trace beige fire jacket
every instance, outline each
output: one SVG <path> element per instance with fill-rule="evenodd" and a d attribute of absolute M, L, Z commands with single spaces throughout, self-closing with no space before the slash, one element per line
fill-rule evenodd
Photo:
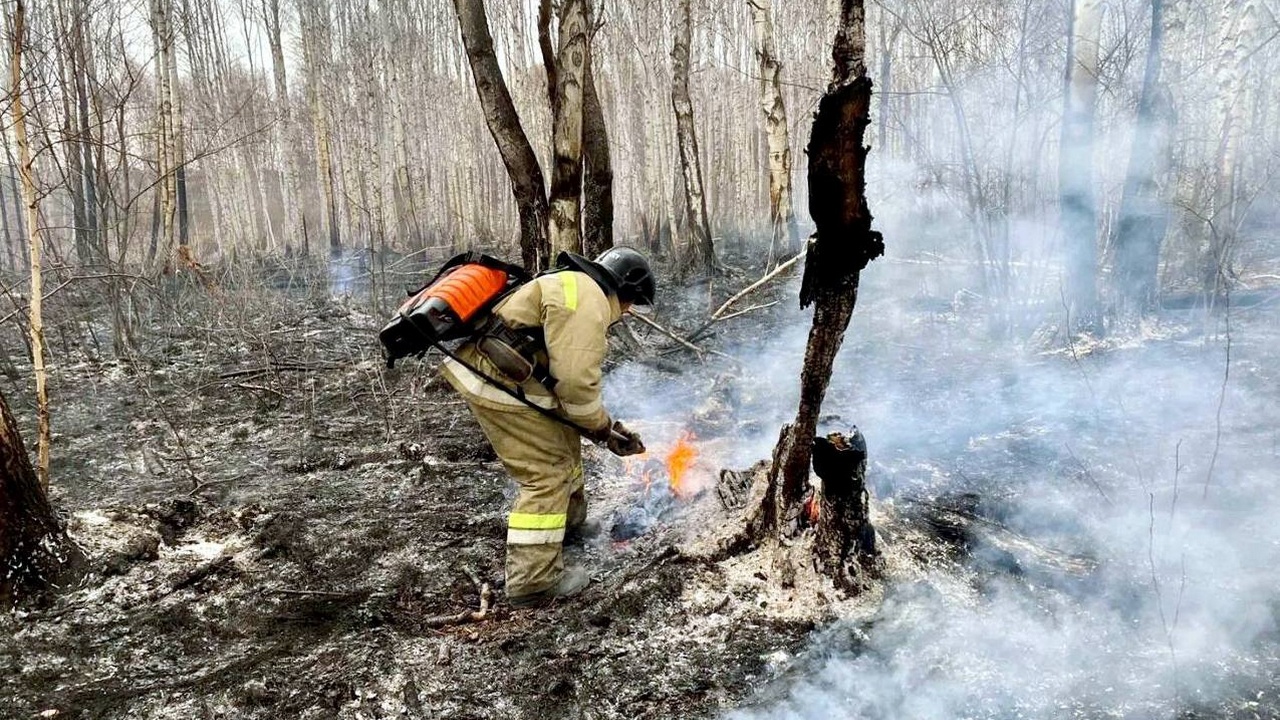
<path fill-rule="evenodd" d="M 494 312 L 513 329 L 540 327 L 544 334 L 549 372 L 557 381 L 552 393 L 534 378 L 527 381 L 522 386 L 528 400 L 542 407 L 559 411 L 573 422 L 590 430 L 606 429 L 611 422 L 601 398 L 602 363 L 606 352 L 608 328 L 620 319 L 622 313 L 618 298 L 608 294 L 586 274 L 576 271 L 564 271 L 538 277 L 520 288 L 496 307 Z M 441 372 L 454 388 L 477 404 L 494 409 L 506 409 L 523 406 L 520 401 L 495 388 L 453 360 L 446 360 Z M 502 380 L 509 388 L 516 386 L 471 344 L 467 343 L 457 352 L 460 357 L 490 377 Z"/>

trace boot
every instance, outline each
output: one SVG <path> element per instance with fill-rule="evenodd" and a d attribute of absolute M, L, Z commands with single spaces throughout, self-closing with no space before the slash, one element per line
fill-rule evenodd
<path fill-rule="evenodd" d="M 565 568 L 557 584 L 543 591 L 521 595 L 508 597 L 509 604 L 514 608 L 522 608 L 541 607 L 558 598 L 563 598 L 575 595 L 587 586 L 591 580 L 589 573 L 583 568 L 574 566 Z"/>
<path fill-rule="evenodd" d="M 571 525 L 566 529 L 566 533 L 564 541 L 564 545 L 585 545 L 600 535 L 602 528 L 598 520 L 589 520 L 575 525 Z"/>

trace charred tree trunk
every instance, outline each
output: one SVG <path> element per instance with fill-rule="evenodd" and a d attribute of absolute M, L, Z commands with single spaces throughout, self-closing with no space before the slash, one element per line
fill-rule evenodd
<path fill-rule="evenodd" d="M 545 269 L 551 260 L 548 226 L 549 211 L 544 176 L 521 124 L 495 54 L 482 0 L 454 0 L 462 38 L 487 124 L 499 151 L 511 182 L 513 193 L 519 209 L 523 266 L 530 271 Z"/>
<path fill-rule="evenodd" d="M 1168 211 L 1160 201 L 1158 183 L 1166 174 L 1171 161 L 1170 154 L 1173 126 L 1172 102 L 1161 78 L 1163 26 L 1163 0 L 1151 0 L 1151 27 L 1146 67 L 1136 117 L 1136 122 L 1115 240 L 1115 291 L 1125 312 L 1144 314 L 1155 307 L 1158 293 L 1157 274 L 1161 248 L 1168 220 Z"/>
<path fill-rule="evenodd" d="M 54 513 L 32 467 L 14 418 L 10 412 L 4 397 L 0 394 L 0 609 L 7 609 L 17 602 L 40 599 L 49 589 L 66 580 L 83 562 L 83 554 L 69 538 Z"/>
<path fill-rule="evenodd" d="M 584 87 L 589 50 L 587 36 L 585 0 L 564 0 L 559 21 L 559 50 L 556 62 L 557 83 L 555 93 L 553 132 L 553 149 L 554 165 L 551 185 L 549 231 L 552 254 L 564 251 L 581 254 L 583 247 L 580 219 L 582 184 Z"/>
<path fill-rule="evenodd" d="M 800 294 L 801 307 L 813 304 L 815 309 L 802 372 L 800 402 L 795 421 L 782 429 L 759 509 L 748 524 L 747 533 L 789 536 L 805 525 L 804 501 L 809 492 L 809 469 L 814 450 L 817 423 L 834 362 L 855 305 L 861 269 L 885 250 L 881 235 L 871 229 L 872 218 L 865 195 L 866 148 L 863 137 L 868 126 L 872 84 L 865 67 L 865 14 L 862 0 L 841 0 L 841 14 L 833 51 L 833 79 L 819 104 L 808 147 L 810 211 L 816 225 L 816 239 L 809 245 Z M 834 569 L 849 567 L 847 553 L 871 550 L 863 539 L 867 528 L 865 499 L 855 456 L 841 453 L 843 443 L 823 447 L 820 473 L 830 474 L 831 491 L 824 496 L 821 512 L 828 516 L 820 543 L 825 564 Z"/>
<path fill-rule="evenodd" d="M 595 81 L 592 56 L 589 51 L 586 65 L 583 113 L 583 141 L 584 163 L 582 220 L 584 253 L 593 258 L 613 246 L 614 197 L 613 192 L 613 175 L 608 132 L 600 99 Z M 589 43 L 593 41 L 594 33 L 589 30 L 588 39 Z M 588 22 L 592 19 L 589 13 Z"/>
<path fill-rule="evenodd" d="M 816 530 L 815 553 L 824 572 L 841 588 L 851 592 L 865 589 L 867 579 L 875 574 L 878 554 L 875 530 L 869 521 L 869 494 L 866 488 L 867 450 L 865 439 L 855 427 L 848 437 L 837 432 L 815 439 L 813 446 L 813 469 L 822 481 L 821 492 L 816 494 Z"/>
<path fill-rule="evenodd" d="M 680 0 L 677 11 L 672 54 L 673 80 L 672 101 L 676 124 L 681 169 L 684 188 L 684 205 L 688 219 L 690 243 L 686 251 L 686 263 L 690 265 L 697 263 L 707 272 L 713 272 L 716 267 L 714 247 L 709 225 L 700 155 L 693 116 L 693 109 L 689 91 L 690 46 L 692 30 L 691 0 Z"/>

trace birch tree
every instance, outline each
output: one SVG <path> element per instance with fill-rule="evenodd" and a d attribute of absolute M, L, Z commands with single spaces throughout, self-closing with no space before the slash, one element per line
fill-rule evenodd
<path fill-rule="evenodd" d="M 25 4 L 17 0 L 13 17 L 13 35 L 10 57 L 11 63 L 10 102 L 15 140 L 18 151 L 18 171 L 21 177 L 22 197 L 25 210 L 30 266 L 30 294 L 28 320 L 36 399 L 38 432 L 36 468 L 41 496 L 47 491 L 50 481 L 50 460 L 51 428 L 45 357 L 43 307 L 42 258 L 44 243 L 40 217 L 41 212 L 33 159 L 28 131 L 28 109 L 23 98 L 27 91 L 23 67 L 26 13 Z M 5 425 L 13 429 L 5 407 Z M 16 443 L 17 448 L 22 448 L 20 439 Z"/>
<path fill-rule="evenodd" d="M 781 65 L 777 59 L 774 38 L 774 31 L 768 0 L 747 0 L 752 16 L 760 73 L 760 96 L 768 148 L 769 192 L 771 234 L 770 257 L 780 254 L 792 255 L 799 249 L 799 234 L 792 203 L 790 138 L 784 99 L 781 88 Z"/>
<path fill-rule="evenodd" d="M 692 32 L 691 0 L 678 0 L 673 37 L 672 64 L 673 81 L 672 88 L 672 104 L 676 121 L 681 173 L 684 187 L 684 202 L 690 235 L 686 251 L 686 265 L 699 265 L 706 272 L 714 271 L 717 263 L 707 213 L 707 204 L 703 181 L 701 161 L 689 89 L 690 44 Z"/>
<path fill-rule="evenodd" d="M 1226 295 L 1232 276 L 1238 229 L 1243 213 L 1239 195 L 1241 180 L 1242 148 L 1253 89 L 1249 80 L 1249 65 L 1256 42 L 1259 9 L 1255 0 L 1224 0 L 1221 11 L 1216 108 L 1220 130 L 1216 159 L 1216 175 L 1212 200 L 1212 214 L 1209 224 L 1208 251 L 1203 253 L 1202 268 L 1204 292 L 1220 300 Z"/>

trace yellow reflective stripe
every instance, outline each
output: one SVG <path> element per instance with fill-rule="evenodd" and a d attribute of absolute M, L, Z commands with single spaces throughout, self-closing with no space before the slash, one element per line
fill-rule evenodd
<path fill-rule="evenodd" d="M 578 289 L 576 275 L 572 272 L 560 272 L 563 286 L 565 307 L 571 311 L 575 311 L 578 303 Z"/>
<path fill-rule="evenodd" d="M 508 532 L 506 543 L 520 545 L 533 545 L 563 543 L 565 535 L 565 528 L 542 530 L 529 530 L 510 528 Z"/>
<path fill-rule="evenodd" d="M 550 514 L 518 513 L 512 512 L 509 517 L 508 526 L 515 529 L 562 529 L 566 526 L 567 518 L 567 513 Z"/>
<path fill-rule="evenodd" d="M 586 403 L 577 404 L 562 401 L 563 408 L 570 414 L 577 416 L 592 414 L 596 412 L 602 408 L 602 400 L 598 395 L 596 398 Z"/>
<path fill-rule="evenodd" d="M 524 403 L 494 387 L 457 362 L 450 359 L 445 361 L 444 368 L 449 373 L 472 395 L 500 404 L 523 407 Z M 547 409 L 555 409 L 557 405 L 555 398 L 546 395 L 526 394 L 525 398 L 534 404 Z"/>

